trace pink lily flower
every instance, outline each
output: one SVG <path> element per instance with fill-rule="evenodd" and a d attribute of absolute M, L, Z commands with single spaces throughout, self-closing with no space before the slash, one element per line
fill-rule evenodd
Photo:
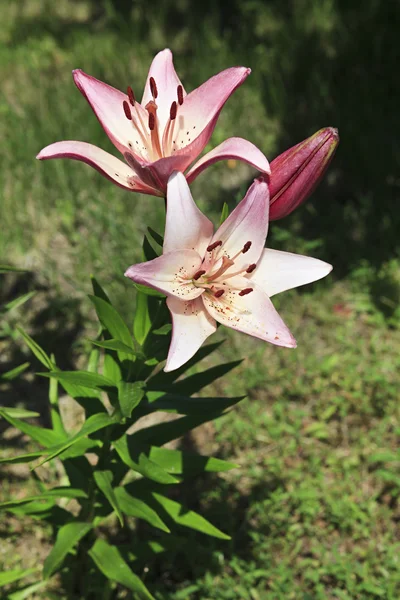
<path fill-rule="evenodd" d="M 165 371 L 177 369 L 192 357 L 208 337 L 215 332 L 217 322 L 276 345 L 292 348 L 296 347 L 296 341 L 272 304 L 270 297 L 283 291 L 315 281 L 327 275 L 332 269 L 331 265 L 313 258 L 264 248 L 268 229 L 269 215 L 269 192 L 267 183 L 261 178 L 252 184 L 246 195 L 214 234 L 212 222 L 199 210 L 194 202 L 184 175 L 176 173 L 169 178 L 167 194 L 167 210 L 163 254 L 152 261 L 133 265 L 124 274 L 135 282 L 151 287 L 167 295 L 167 305 L 171 313 L 173 326 L 172 335 Z"/>
<path fill-rule="evenodd" d="M 128 86 L 126 94 L 78 70 L 73 71 L 74 82 L 88 102 L 111 141 L 122 154 L 126 163 L 92 144 L 78 141 L 63 141 L 54 143 L 41 150 L 37 156 L 40 160 L 55 158 L 72 158 L 89 164 L 114 183 L 128 190 L 159 196 L 165 196 L 168 179 L 173 171 L 184 172 L 200 154 L 208 142 L 216 124 L 219 114 L 228 98 L 250 73 L 250 69 L 243 67 L 229 68 L 212 77 L 188 95 L 174 69 L 171 50 L 165 49 L 156 55 L 150 67 L 141 104 L 137 100 L 132 89 Z M 263 173 L 270 173 L 269 163 L 260 150 L 250 142 L 240 138 L 230 138 L 204 156 L 186 175 L 191 181 L 207 166 L 224 159 L 238 159 L 248 163 Z"/>

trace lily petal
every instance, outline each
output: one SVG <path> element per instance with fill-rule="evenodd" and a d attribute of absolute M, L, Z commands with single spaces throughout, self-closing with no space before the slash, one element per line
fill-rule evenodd
<path fill-rule="evenodd" d="M 201 297 L 187 302 L 183 302 L 171 296 L 167 299 L 167 305 L 171 313 L 173 326 L 171 342 L 166 365 L 164 371 L 171 371 L 177 369 L 190 359 L 197 351 L 208 337 L 216 331 L 216 322 L 208 313 L 205 309 Z"/>
<path fill-rule="evenodd" d="M 262 152 L 252 143 L 242 138 L 234 137 L 226 140 L 209 152 L 193 165 L 186 175 L 189 184 L 204 170 L 212 164 L 219 161 L 231 159 L 240 160 L 247 163 L 262 173 L 270 174 L 270 167 L 268 161 Z"/>
<path fill-rule="evenodd" d="M 183 103 L 178 109 L 174 131 L 173 140 L 175 149 L 191 155 L 193 161 L 204 148 L 208 142 L 214 129 L 218 116 L 225 103 L 238 86 L 240 86 L 251 72 L 250 68 L 240 67 L 233 67 L 223 71 L 209 79 L 198 88 L 189 93 L 185 98 Z"/>
<path fill-rule="evenodd" d="M 290 331 L 277 312 L 268 296 L 262 289 L 251 282 L 252 292 L 242 296 L 238 295 L 240 291 L 249 286 L 249 282 L 245 277 L 238 277 L 231 278 L 225 287 L 225 292 L 219 299 L 209 294 L 203 294 L 202 300 L 207 310 L 214 319 L 224 325 L 247 334 L 280 346 L 296 348 L 296 342 Z"/>
<path fill-rule="evenodd" d="M 135 154 L 138 158 L 147 157 L 147 151 L 144 146 L 144 143 L 138 132 L 131 121 L 127 119 L 123 107 L 123 102 L 128 100 L 128 96 L 120 91 L 77 69 L 73 71 L 73 75 L 74 81 L 79 90 L 87 100 L 109 138 L 114 145 L 122 154 L 128 151 Z M 145 123 L 149 117 L 147 113 L 137 102 L 135 106 L 140 112 Z M 140 152 L 135 150 L 140 147 Z"/>
<path fill-rule="evenodd" d="M 202 260 L 198 253 L 193 250 L 179 250 L 162 255 L 150 261 L 133 265 L 125 272 L 125 276 L 130 278 L 135 282 L 151 287 L 169 296 L 174 296 L 180 300 L 191 300 L 201 295 L 204 290 L 194 286 L 191 280 L 193 276 L 200 268 Z"/>
<path fill-rule="evenodd" d="M 266 292 L 270 297 L 278 293 L 310 283 L 318 280 L 324 277 L 330 273 L 333 268 L 330 264 L 314 258 L 296 254 L 269 249 L 265 249 L 256 269 L 249 277 L 252 283 L 254 282 Z"/>
<path fill-rule="evenodd" d="M 210 242 L 213 232 L 213 224 L 198 208 L 193 199 L 184 175 L 179 172 L 175 172 L 169 179 L 167 193 L 167 210 L 163 252 L 166 253 L 182 249 L 191 249 L 196 251 L 200 256 L 204 256 L 206 249 Z"/>
<path fill-rule="evenodd" d="M 114 183 L 125 189 L 142 193 L 154 195 L 158 194 L 157 190 L 147 185 L 138 178 L 132 171 L 130 167 L 120 160 L 107 152 L 94 145 L 85 142 L 75 141 L 62 141 L 51 144 L 40 151 L 36 158 L 40 160 L 46 160 L 54 158 L 69 158 L 84 162 L 94 168 Z"/>
<path fill-rule="evenodd" d="M 223 241 L 219 253 L 213 256 L 219 257 L 224 254 L 231 258 L 241 251 L 247 242 L 251 242 L 250 249 L 245 253 L 238 256 L 232 269 L 235 271 L 243 269 L 258 261 L 264 248 L 268 227 L 269 192 L 267 183 L 261 179 L 256 179 L 251 186 L 243 200 L 241 201 L 216 232 L 211 240 L 211 244 L 217 241 Z"/>
<path fill-rule="evenodd" d="M 156 55 L 151 64 L 145 86 L 141 104 L 144 108 L 147 103 L 153 99 L 150 87 L 150 78 L 153 78 L 156 84 L 158 95 L 156 101 L 158 107 L 157 114 L 162 132 L 169 118 L 171 103 L 178 100 L 177 93 L 178 86 L 182 86 L 183 97 L 185 97 L 186 93 L 176 72 L 173 63 L 173 56 L 171 50 L 165 49 Z"/>

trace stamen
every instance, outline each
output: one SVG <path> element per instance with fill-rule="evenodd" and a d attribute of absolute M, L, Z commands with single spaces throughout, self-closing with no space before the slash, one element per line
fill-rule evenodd
<path fill-rule="evenodd" d="M 198 280 L 201 276 L 205 274 L 207 272 L 204 270 L 200 270 L 193 276 L 193 280 Z"/>
<path fill-rule="evenodd" d="M 156 99 L 158 95 L 158 92 L 155 80 L 153 77 L 150 77 L 149 84 L 151 93 L 154 99 Z"/>
<path fill-rule="evenodd" d="M 257 265 L 254 263 L 250 265 L 249 265 L 248 269 L 247 267 L 246 273 L 251 273 L 256 269 Z"/>
<path fill-rule="evenodd" d="M 176 101 L 173 101 L 170 108 L 170 120 L 172 121 L 176 118 L 177 112 L 177 105 Z"/>
<path fill-rule="evenodd" d="M 183 104 L 183 89 L 182 85 L 178 85 L 177 90 L 177 94 L 179 106 Z"/>
<path fill-rule="evenodd" d="M 132 116 L 131 112 L 130 107 L 127 101 L 124 100 L 123 103 L 123 107 L 125 115 L 128 120 L 132 120 Z"/>
<path fill-rule="evenodd" d="M 153 131 L 155 127 L 155 117 L 154 113 L 150 113 L 149 115 L 148 124 L 150 131 Z"/>
<path fill-rule="evenodd" d="M 211 252 L 216 248 L 219 246 L 222 246 L 222 241 L 217 241 L 207 247 L 207 251 L 210 252 Z"/>
<path fill-rule="evenodd" d="M 250 241 L 246 242 L 242 250 L 242 252 L 243 254 L 247 252 L 250 248 L 252 244 L 252 243 L 253 242 Z"/>
<path fill-rule="evenodd" d="M 214 293 L 214 295 L 217 299 L 218 298 L 222 296 L 225 292 L 224 288 L 219 290 Z"/>
<path fill-rule="evenodd" d="M 133 91 L 131 87 L 129 86 L 128 85 L 127 92 L 128 98 L 131 105 L 134 106 L 135 104 L 135 96 Z"/>
<path fill-rule="evenodd" d="M 252 292 L 253 290 L 253 288 L 246 288 L 244 289 L 239 292 L 239 296 L 244 296 Z"/>

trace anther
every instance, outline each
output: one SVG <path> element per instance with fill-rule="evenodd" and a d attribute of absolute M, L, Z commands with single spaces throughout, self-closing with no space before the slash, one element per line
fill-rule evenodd
<path fill-rule="evenodd" d="M 253 242 L 250 241 L 246 242 L 242 250 L 242 252 L 243 254 L 247 252 L 250 248 L 252 244 L 252 243 Z"/>
<path fill-rule="evenodd" d="M 183 89 L 182 85 L 178 85 L 177 90 L 177 94 L 179 106 L 183 104 Z"/>
<path fill-rule="evenodd" d="M 149 115 L 148 124 L 150 131 L 153 131 L 155 127 L 155 117 L 154 113 L 150 113 Z"/>
<path fill-rule="evenodd" d="M 253 288 L 246 288 L 244 289 L 239 292 L 239 296 L 244 296 L 252 292 L 253 290 Z"/>
<path fill-rule="evenodd" d="M 125 99 L 123 102 L 123 107 L 125 115 L 128 120 L 132 120 L 132 117 L 130 107 L 127 101 Z"/>
<path fill-rule="evenodd" d="M 170 108 L 170 120 L 172 121 L 176 118 L 177 112 L 177 105 L 176 101 L 173 101 Z"/>
<path fill-rule="evenodd" d="M 129 86 L 128 85 L 127 92 L 128 98 L 131 105 L 134 106 L 135 104 L 135 96 L 133 91 L 131 87 Z"/>
<path fill-rule="evenodd" d="M 225 290 L 224 289 L 220 289 L 214 293 L 214 297 L 219 298 L 225 293 Z"/>
<path fill-rule="evenodd" d="M 149 84 L 151 93 L 154 99 L 156 99 L 158 95 L 158 92 L 155 80 L 153 77 L 150 77 Z"/>
<path fill-rule="evenodd" d="M 217 241 L 207 247 L 207 251 L 210 252 L 212 251 L 219 246 L 223 245 L 222 244 L 222 241 Z"/>
<path fill-rule="evenodd" d="M 204 270 L 200 270 L 193 276 L 193 280 L 198 280 L 201 276 L 205 274 L 207 272 Z"/>
<path fill-rule="evenodd" d="M 256 269 L 257 265 L 254 263 L 250 265 L 249 265 L 248 269 L 247 267 L 246 273 L 251 273 Z"/>

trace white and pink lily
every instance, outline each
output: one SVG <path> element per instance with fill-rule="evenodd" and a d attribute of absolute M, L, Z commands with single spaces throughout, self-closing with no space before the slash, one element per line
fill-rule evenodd
<path fill-rule="evenodd" d="M 185 172 L 203 150 L 210 138 L 224 104 L 237 87 L 242 84 L 250 72 L 250 68 L 240 67 L 229 68 L 212 77 L 188 95 L 174 69 L 171 50 L 165 49 L 156 55 L 150 67 L 141 104 L 137 101 L 130 86 L 125 94 L 77 69 L 73 73 L 74 81 L 90 105 L 112 143 L 122 154 L 126 163 L 92 144 L 79 141 L 63 141 L 54 143 L 41 150 L 36 157 L 41 160 L 56 158 L 70 158 L 82 161 L 97 169 L 100 173 L 122 188 L 147 194 L 165 196 L 169 176 L 175 171 Z M 224 159 L 239 159 L 251 165 L 261 172 L 269 174 L 270 170 L 267 159 L 255 145 L 241 138 L 229 138 L 203 157 L 186 173 L 189 183 L 209 165 Z"/>
<path fill-rule="evenodd" d="M 222 224 L 214 234 L 212 222 L 199 210 L 194 202 L 184 175 L 175 172 L 169 179 L 167 193 L 167 210 L 163 254 L 156 259 L 131 266 L 124 274 L 133 281 L 153 288 L 167 295 L 167 305 L 172 315 L 173 331 L 165 371 L 177 369 L 192 357 L 208 337 L 215 332 L 217 322 L 237 330 L 277 345 L 293 348 L 297 346 L 295 339 L 273 306 L 270 297 L 277 293 L 315 281 L 327 275 L 332 269 L 331 265 L 313 258 L 264 248 L 268 229 L 269 214 L 269 192 L 267 183 L 261 178 L 252 184 L 245 197 Z"/>

